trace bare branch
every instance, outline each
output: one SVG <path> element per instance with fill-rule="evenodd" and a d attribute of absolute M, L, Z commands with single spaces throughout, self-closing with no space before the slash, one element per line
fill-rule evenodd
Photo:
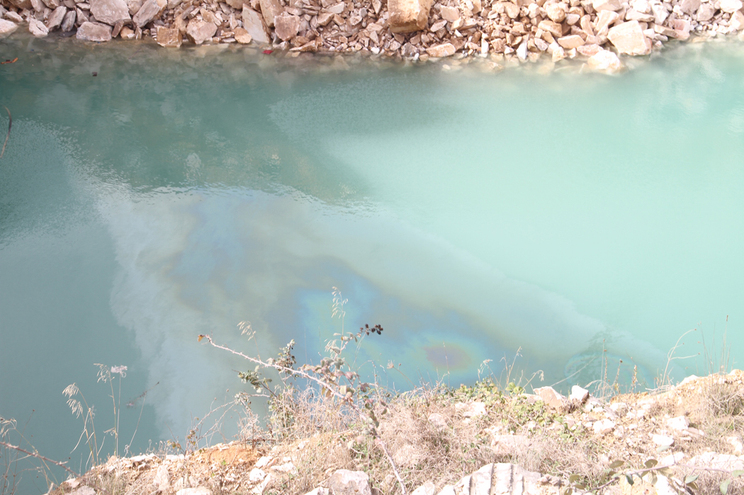
<path fill-rule="evenodd" d="M 28 455 L 56 465 L 61 467 L 74 476 L 78 476 L 78 473 L 76 473 L 66 466 L 65 463 L 53 460 L 36 453 L 26 450 L 18 446 L 2 441 L 0 441 L 0 445 L 2 445 L 8 448 L 13 449 Z"/>

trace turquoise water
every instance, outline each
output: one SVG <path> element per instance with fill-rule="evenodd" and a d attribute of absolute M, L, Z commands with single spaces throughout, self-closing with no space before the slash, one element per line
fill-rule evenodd
<path fill-rule="evenodd" d="M 500 376 L 519 350 L 518 370 L 544 372 L 544 381 L 532 384 L 587 385 L 607 374 L 627 385 L 636 365 L 642 389 L 665 370 L 668 352 L 688 329 L 676 356 L 702 356 L 671 361 L 675 379 L 725 364 L 741 367 L 744 356 L 744 259 L 744 51 L 735 42 L 675 46 L 650 60 L 632 60 L 633 70 L 616 77 L 581 73 L 578 63 L 547 74 L 536 65 L 490 72 L 484 64 L 415 66 L 347 59 L 284 59 L 234 47 L 169 50 L 129 43 L 95 46 L 14 37 L 0 43 L 0 58 L 20 59 L 0 68 L 0 103 L 13 112 L 12 132 L 0 171 L 0 415 L 27 421 L 38 450 L 58 459 L 69 457 L 83 424 L 69 413 L 61 389 L 75 381 L 96 408 L 104 430 L 111 426 L 108 389 L 96 380 L 96 362 L 130 367 L 122 386 L 122 432 L 127 444 L 142 411 L 132 451 L 147 449 L 149 439 L 183 439 L 195 419 L 244 388 L 233 373 L 246 365 L 196 341 L 203 332 L 239 349 L 252 350 L 236 325 L 250 320 L 264 357 L 295 338 L 299 361 L 317 361 L 334 333 L 380 323 L 383 336 L 370 337 L 354 355 L 360 369 L 402 389 L 420 381 L 473 382 L 480 370 Z M 344 319 L 332 318 L 333 286 L 346 298 Z M 77 450 L 70 461 L 79 466 L 86 457 Z M 720 359 L 724 336 L 729 359 Z M 388 361 L 403 373 L 387 370 Z"/>

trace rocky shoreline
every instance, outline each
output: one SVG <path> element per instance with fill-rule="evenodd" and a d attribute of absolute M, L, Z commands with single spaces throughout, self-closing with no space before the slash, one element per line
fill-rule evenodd
<path fill-rule="evenodd" d="M 56 33 L 86 41 L 105 42 L 113 38 L 132 39 L 152 39 L 163 47 L 177 48 L 186 43 L 200 44 L 233 43 L 259 45 L 267 54 L 273 51 L 335 53 L 358 53 L 416 61 L 436 60 L 448 57 L 479 57 L 495 61 L 536 61 L 544 57 L 554 62 L 567 58 L 584 59 L 590 69 L 614 73 L 624 67 L 620 57 L 646 55 L 670 41 L 733 35 L 744 41 L 744 4 L 737 0 L 437 0 L 274 0 L 0 0 L 0 38 L 7 37 L 24 25 L 33 36 L 44 37 Z"/>

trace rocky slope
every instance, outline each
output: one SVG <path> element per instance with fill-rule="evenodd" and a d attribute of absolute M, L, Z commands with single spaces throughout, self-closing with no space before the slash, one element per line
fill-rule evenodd
<path fill-rule="evenodd" d="M 587 391 L 575 386 L 570 397 L 563 397 L 549 387 L 535 389 L 532 395 L 515 388 L 510 395 L 499 392 L 489 383 L 450 392 L 408 396 L 389 404 L 374 438 L 353 429 L 331 430 L 269 446 L 260 446 L 243 441 L 176 455 L 155 454 L 112 459 L 81 477 L 65 482 L 53 492 L 86 495 L 102 493 L 204 495 L 227 493 L 369 494 L 402 493 L 398 479 L 415 495 L 546 494 L 581 493 L 588 492 L 617 494 L 744 493 L 744 371 L 734 371 L 728 374 L 689 378 L 665 392 L 618 395 L 606 401 L 590 396 Z"/>
<path fill-rule="evenodd" d="M 152 38 L 164 47 L 179 47 L 184 43 L 254 43 L 271 50 L 299 52 L 363 53 L 422 61 L 432 58 L 469 55 L 521 61 L 535 60 L 544 54 L 556 61 L 565 58 L 585 58 L 590 68 L 613 72 L 623 67 L 619 55 L 646 55 L 667 41 L 732 34 L 744 39 L 744 14 L 741 0 L 438 0 L 327 0 L 0 0 L 0 38 L 8 36 L 22 24 L 35 36 L 43 37 L 55 32 L 85 40 L 103 42 L 115 38 L 131 39 Z"/>

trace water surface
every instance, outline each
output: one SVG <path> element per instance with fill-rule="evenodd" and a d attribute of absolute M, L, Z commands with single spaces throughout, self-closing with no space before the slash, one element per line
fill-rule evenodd
<path fill-rule="evenodd" d="M 124 436 L 131 435 L 140 415 L 140 394 L 149 389 L 132 450 L 144 450 L 151 440 L 183 438 L 196 418 L 244 388 L 233 373 L 246 365 L 196 341 L 202 332 L 241 349 L 252 350 L 235 325 L 250 320 L 264 357 L 294 338 L 299 360 L 317 362 L 333 333 L 379 323 L 386 330 L 370 339 L 353 355 L 362 370 L 402 389 L 420 381 L 473 382 L 484 360 L 498 378 L 520 348 L 519 369 L 544 372 L 544 384 L 585 385 L 608 375 L 628 385 L 635 365 L 642 386 L 650 386 L 667 365 L 667 353 L 689 328 L 678 357 L 708 352 L 716 357 L 672 361 L 674 378 L 743 361 L 744 239 L 744 54 L 739 43 L 676 46 L 649 60 L 632 60 L 635 69 L 616 77 L 579 73 L 577 64 L 547 74 L 533 66 L 494 72 L 482 65 L 414 66 L 346 58 L 284 59 L 237 47 L 166 50 L 144 44 L 89 45 L 22 38 L 1 41 L 0 58 L 20 58 L 0 69 L 0 102 L 14 114 L 11 138 L 0 169 L 0 416 L 28 420 L 38 450 L 65 459 L 80 433 L 81 422 L 69 414 L 61 390 L 75 381 L 98 410 L 100 422 L 110 428 L 108 388 L 96 382 L 94 362 L 130 367 L 122 386 Z M 332 318 L 333 286 L 347 299 L 344 319 Z M 730 356 L 726 364 L 719 358 L 725 333 Z M 388 362 L 400 366 L 401 373 L 386 370 Z"/>

